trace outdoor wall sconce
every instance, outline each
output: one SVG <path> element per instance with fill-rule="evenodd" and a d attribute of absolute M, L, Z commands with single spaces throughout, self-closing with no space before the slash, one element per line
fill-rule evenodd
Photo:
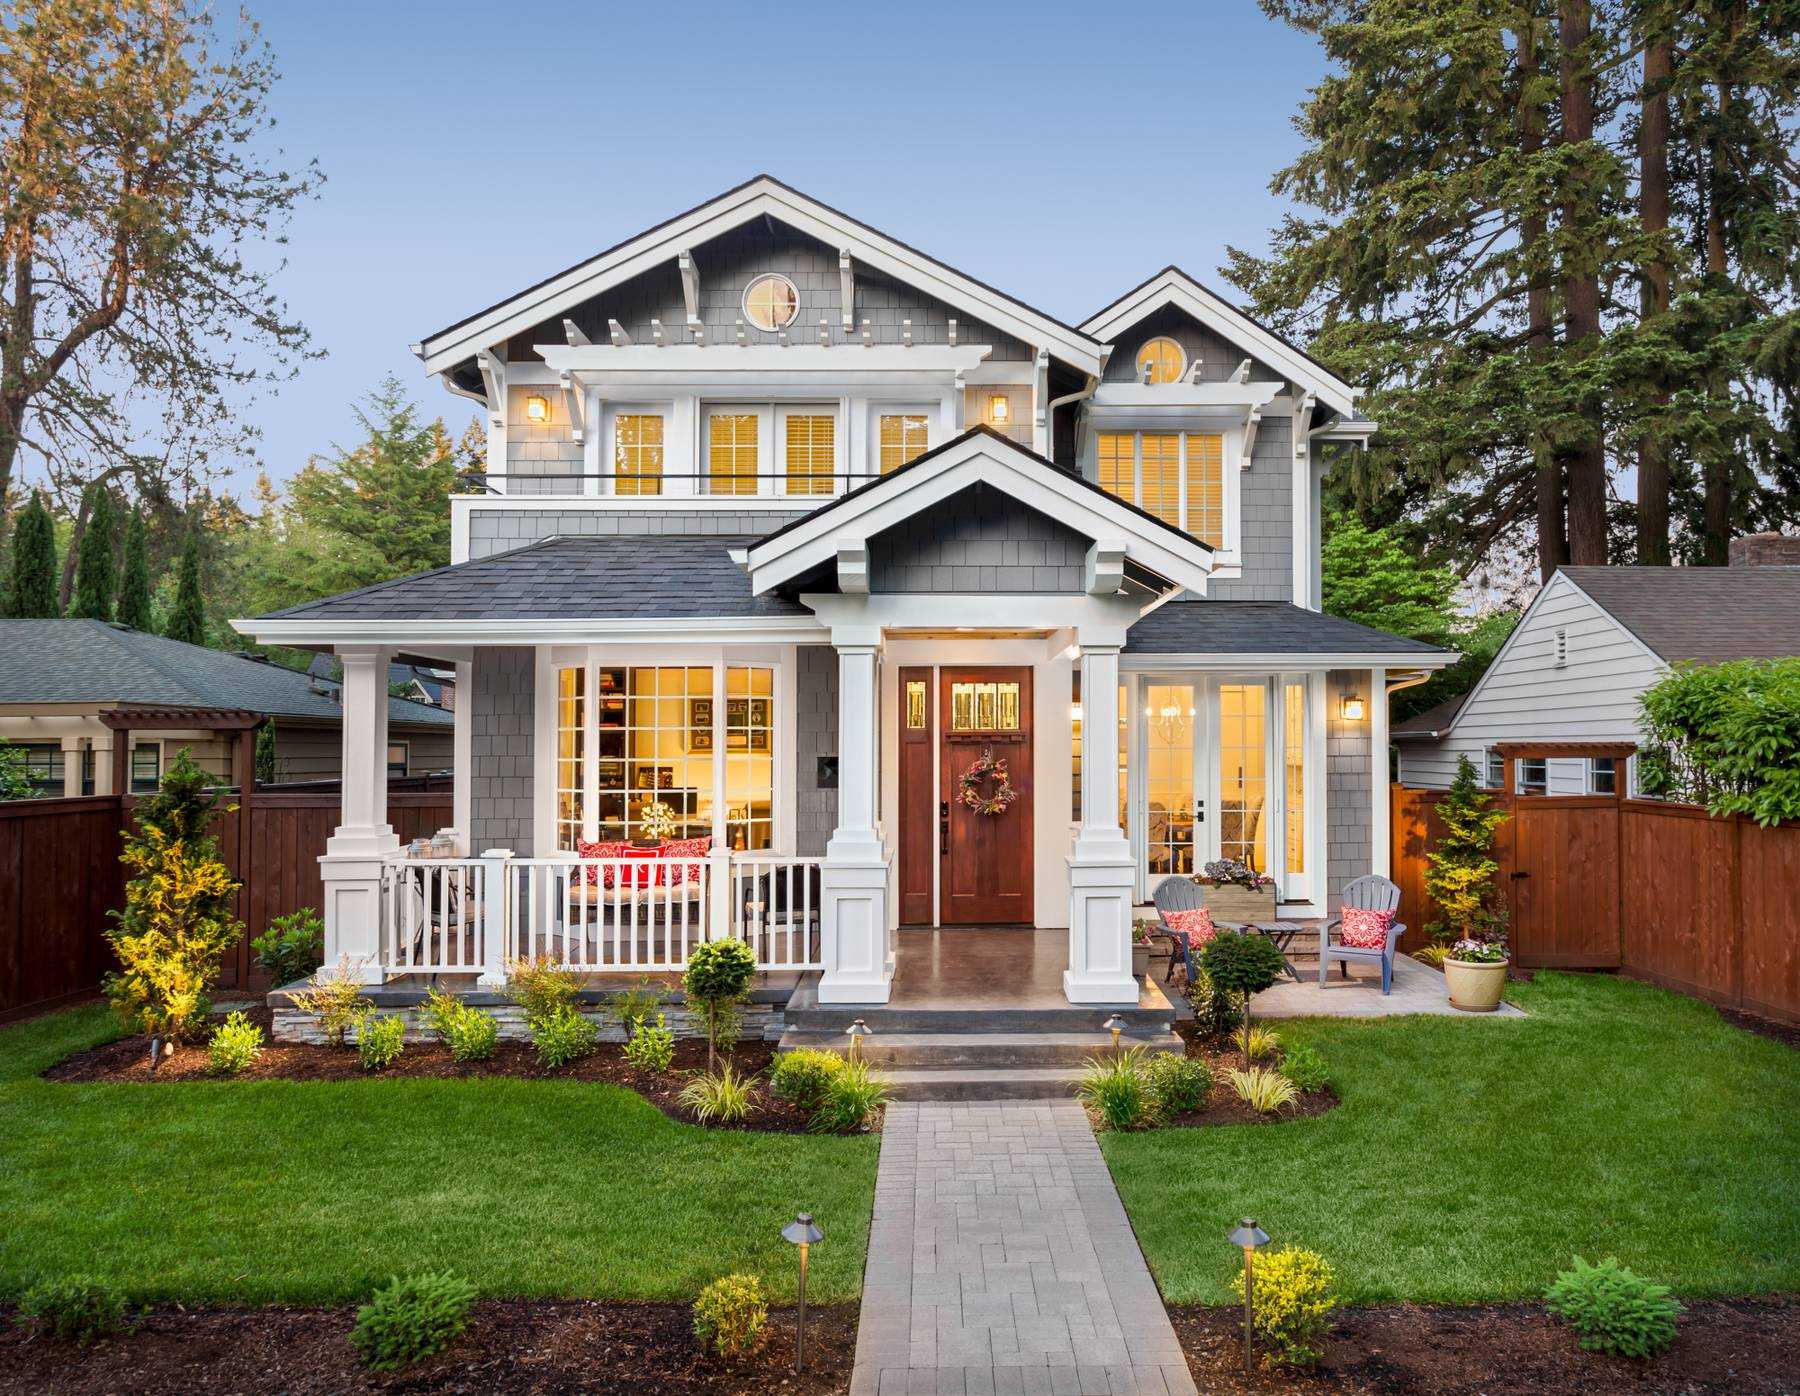
<path fill-rule="evenodd" d="M 989 412 L 990 420 L 996 424 L 1004 424 L 1008 422 L 1010 409 L 1009 400 L 1004 394 L 995 394 L 990 396 L 989 403 Z"/>
<path fill-rule="evenodd" d="M 547 397 L 539 394 L 532 394 L 526 398 L 526 417 L 530 424 L 540 426 L 546 424 L 549 420 L 550 411 Z"/>
<path fill-rule="evenodd" d="M 1349 695 L 1342 700 L 1341 711 L 1343 719 L 1350 722 L 1359 722 L 1363 720 L 1365 713 L 1365 702 L 1361 696 Z"/>

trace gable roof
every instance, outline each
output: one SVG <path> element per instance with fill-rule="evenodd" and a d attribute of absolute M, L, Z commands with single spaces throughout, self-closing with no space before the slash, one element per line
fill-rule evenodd
<path fill-rule="evenodd" d="M 1451 698 L 1422 711 L 1391 727 L 1390 736 L 1396 739 L 1408 738 L 1437 739 L 1447 735 L 1457 715 L 1466 703 L 1471 694 L 1465 693 Z"/>
<path fill-rule="evenodd" d="M 1558 571 L 1664 662 L 1717 662 L 1749 658 L 1773 658 L 1800 655 L 1800 566 L 1705 567 L 1626 567 L 1564 566 Z"/>
<path fill-rule="evenodd" d="M 1082 331 L 1108 343 L 1161 307 L 1173 304 L 1300 386 L 1314 393 L 1322 403 L 1345 417 L 1355 417 L 1357 390 L 1290 340 L 1251 317 L 1172 263 L 1082 322 Z"/>
<path fill-rule="evenodd" d="M 0 620 L 0 704 L 109 703 L 118 705 L 243 710 L 274 716 L 338 722 L 342 715 L 334 683 L 246 656 L 192 645 L 96 620 Z M 448 728 L 454 720 L 450 712 L 411 700 L 389 698 L 389 723 Z"/>
<path fill-rule="evenodd" d="M 1397 663 L 1433 668 L 1453 662 L 1457 656 L 1420 641 L 1396 636 L 1355 622 L 1281 601 L 1229 601 L 1201 600 L 1170 602 L 1130 626 L 1125 654 L 1188 655 L 1339 655 L 1389 659 Z"/>
<path fill-rule="evenodd" d="M 938 260 L 764 173 L 426 337 L 414 349 L 430 373 L 444 372 L 517 333 L 549 320 L 654 266 L 670 261 L 682 250 L 765 215 L 835 246 L 847 248 L 868 266 L 962 309 L 1026 342 L 1043 347 L 1084 371 L 1096 374 L 1104 358 L 1103 344 L 1080 330 Z"/>

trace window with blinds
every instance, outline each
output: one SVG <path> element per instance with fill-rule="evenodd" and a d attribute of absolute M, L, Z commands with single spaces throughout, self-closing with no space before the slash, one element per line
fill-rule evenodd
<path fill-rule="evenodd" d="M 1099 433 L 1097 444 L 1097 479 L 1102 488 L 1219 549 L 1224 546 L 1223 437 L 1217 433 Z"/>
<path fill-rule="evenodd" d="M 1135 455 L 1136 436 L 1132 433 L 1100 433 L 1098 439 L 1098 483 L 1108 492 L 1130 503 L 1137 503 Z"/>
<path fill-rule="evenodd" d="M 1216 433 L 1187 433 L 1185 441 L 1186 465 L 1186 531 L 1216 548 L 1223 548 L 1224 538 L 1223 437 Z"/>
<path fill-rule="evenodd" d="M 789 495 L 829 495 L 835 491 L 835 415 L 790 413 L 785 418 L 785 480 Z"/>
<path fill-rule="evenodd" d="M 927 448 L 927 417 L 922 414 L 882 414 L 879 419 L 879 470 L 882 475 L 890 473 L 923 454 Z"/>
<path fill-rule="evenodd" d="M 664 458 L 664 418 L 659 414 L 621 414 L 615 420 L 614 494 L 621 495 L 656 495 L 661 493 Z"/>
<path fill-rule="evenodd" d="M 1143 433 L 1141 439 L 1142 507 L 1165 522 L 1177 527 L 1181 527 L 1181 444 L 1179 435 L 1170 433 Z"/>
<path fill-rule="evenodd" d="M 708 428 L 708 456 L 709 492 L 713 494 L 736 495 L 757 494 L 757 481 L 760 416 L 754 412 L 710 414 Z"/>

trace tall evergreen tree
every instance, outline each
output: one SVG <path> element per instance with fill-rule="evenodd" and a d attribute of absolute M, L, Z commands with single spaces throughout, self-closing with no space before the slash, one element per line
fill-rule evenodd
<path fill-rule="evenodd" d="M 206 622 L 200 582 L 200 555 L 198 525 L 192 524 L 189 530 L 179 558 L 177 592 L 164 632 L 168 638 L 196 645 L 206 644 Z"/>
<path fill-rule="evenodd" d="M 58 618 L 60 614 L 57 598 L 57 562 L 53 522 L 40 493 L 35 493 L 20 512 L 15 529 L 12 552 L 11 583 L 8 595 L 8 614 L 14 618 Z"/>
<path fill-rule="evenodd" d="M 74 593 L 68 613 L 70 617 L 110 621 L 113 617 L 117 567 L 110 491 L 102 484 L 88 486 L 84 501 L 85 521 L 78 546 Z"/>
<path fill-rule="evenodd" d="M 117 614 L 117 621 L 136 630 L 148 632 L 154 630 L 154 623 L 146 551 L 146 533 L 142 511 L 134 509 L 127 524 Z"/>

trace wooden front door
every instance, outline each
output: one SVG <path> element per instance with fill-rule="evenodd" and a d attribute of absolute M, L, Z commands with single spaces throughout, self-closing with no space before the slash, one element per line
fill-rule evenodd
<path fill-rule="evenodd" d="M 1031 923 L 1033 916 L 1032 670 L 1028 668 L 947 668 L 940 669 L 938 714 L 940 731 L 940 920 L 947 925 Z M 1017 799 L 1001 813 L 988 816 L 966 805 L 961 797 L 963 775 L 989 752 L 1004 764 Z M 986 795 L 997 789 L 991 777 L 978 787 Z"/>

